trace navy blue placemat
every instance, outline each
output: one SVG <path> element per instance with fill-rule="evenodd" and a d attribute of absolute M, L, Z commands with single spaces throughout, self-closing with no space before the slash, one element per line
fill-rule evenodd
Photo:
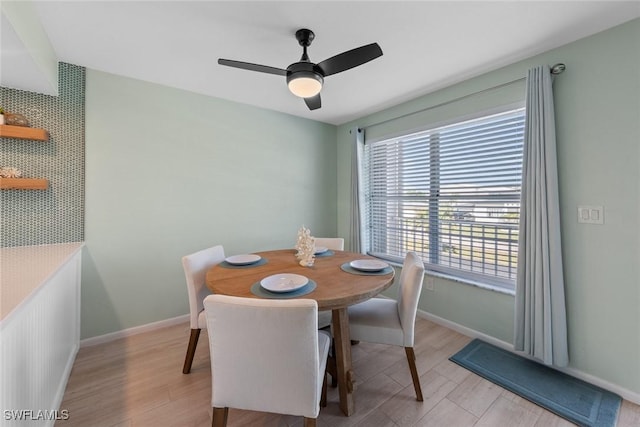
<path fill-rule="evenodd" d="M 332 256 L 335 254 L 332 250 L 328 250 L 321 253 L 315 254 L 315 257 L 327 257 Z"/>
<path fill-rule="evenodd" d="M 599 427 L 615 427 L 621 399 L 618 395 L 564 373 L 477 339 L 475 339 L 456 354 L 450 357 L 451 361 L 522 397 L 535 403 L 580 426 Z"/>
<path fill-rule="evenodd" d="M 294 291 L 290 292 L 285 292 L 281 293 L 271 292 L 263 288 L 260 284 L 260 282 L 257 282 L 252 285 L 250 289 L 253 294 L 260 297 L 264 298 L 281 299 L 287 299 L 299 297 L 310 293 L 315 289 L 317 285 L 315 281 L 309 279 L 309 283 L 302 287 Z"/>
<path fill-rule="evenodd" d="M 393 267 L 389 266 L 379 271 L 363 271 L 355 269 L 351 267 L 349 262 L 342 264 L 340 268 L 344 271 L 348 273 L 359 275 L 385 275 L 389 274 L 393 272 Z"/>
<path fill-rule="evenodd" d="M 240 265 L 231 264 L 225 261 L 222 261 L 222 262 L 218 264 L 222 267 L 226 268 L 235 269 L 250 268 L 260 266 L 265 264 L 268 262 L 266 258 L 261 258 L 260 260 L 252 264 Z"/>

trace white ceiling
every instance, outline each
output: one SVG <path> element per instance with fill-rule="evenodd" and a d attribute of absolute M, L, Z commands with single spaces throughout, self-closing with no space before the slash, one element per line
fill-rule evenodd
<path fill-rule="evenodd" d="M 33 4 L 60 61 L 291 114 L 332 124 L 340 124 L 590 35 L 640 16 L 640 2 L 588 1 L 446 1 L 345 1 L 339 2 L 317 1 L 234 1 L 106 1 L 41 1 Z M 354 69 L 326 78 L 322 93 L 322 109 L 309 111 L 302 100 L 288 92 L 284 77 L 225 67 L 217 64 L 218 57 L 284 68 L 299 60 L 302 51 L 294 36 L 296 30 L 304 27 L 314 30 L 316 37 L 309 50 L 310 60 L 316 63 L 341 52 L 377 41 L 385 55 Z"/>

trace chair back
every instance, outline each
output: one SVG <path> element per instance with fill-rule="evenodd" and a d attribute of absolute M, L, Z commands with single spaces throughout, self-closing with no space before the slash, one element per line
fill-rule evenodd
<path fill-rule="evenodd" d="M 326 247 L 332 250 L 344 250 L 344 238 L 329 238 L 315 237 L 315 243 L 316 247 Z"/>
<path fill-rule="evenodd" d="M 202 327 L 198 325 L 198 314 L 204 309 L 203 304 L 203 300 L 207 295 L 211 294 L 206 285 L 206 272 L 212 267 L 221 262 L 225 259 L 224 246 L 218 245 L 207 249 L 202 250 L 186 256 L 182 257 L 182 264 L 184 269 L 188 292 L 190 315 L 190 325 L 191 329 L 198 329 Z"/>
<path fill-rule="evenodd" d="M 408 252 L 405 257 L 399 281 L 399 286 L 397 299 L 398 313 L 403 331 L 405 347 L 413 347 L 414 339 L 415 320 L 424 277 L 424 265 L 420 257 L 414 252 Z"/>
<path fill-rule="evenodd" d="M 260 299 L 235 297 L 214 294 L 206 297 L 204 303 L 210 342 L 210 353 L 212 377 L 212 406 L 295 415 L 313 418 L 317 417 L 324 373 L 320 374 L 320 361 L 317 322 L 317 301 L 306 299 Z M 325 346 L 329 348 L 327 336 Z"/>

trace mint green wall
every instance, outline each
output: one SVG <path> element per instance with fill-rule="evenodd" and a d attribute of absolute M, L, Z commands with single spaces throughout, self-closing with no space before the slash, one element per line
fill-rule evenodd
<path fill-rule="evenodd" d="M 216 244 L 223 244 L 228 255 L 293 246 L 299 226 L 306 225 L 316 235 L 334 235 L 336 231 L 336 139 L 334 126 L 87 69 L 86 106 L 86 249 L 83 256 L 82 319 L 82 337 L 86 338 L 170 318 L 188 313 L 187 291 L 181 264 L 182 256 Z"/>
<path fill-rule="evenodd" d="M 348 236 L 348 207 L 351 196 L 349 187 L 350 143 L 349 129 L 354 126 L 362 127 L 524 77 L 528 68 L 541 64 L 566 63 L 567 69 L 557 80 L 554 87 L 555 98 L 563 248 L 571 368 L 619 386 L 640 397 L 640 62 L 640 20 L 635 20 L 615 28 L 422 97 L 415 100 L 338 127 L 338 234 Z M 436 278 L 435 291 L 423 290 L 420 309 L 509 343 L 513 340 L 513 297 Z M 451 104 L 440 112 L 431 112 L 405 119 L 405 127 L 416 126 L 421 120 L 443 120 L 438 115 L 459 108 L 460 114 L 466 114 L 470 104 L 482 104 L 481 98 L 512 102 L 513 88 L 523 87 L 520 82 L 493 93 Z M 605 225 L 590 225 L 577 223 L 577 205 L 604 205 Z M 396 122 L 368 129 L 367 135 L 396 132 Z"/>

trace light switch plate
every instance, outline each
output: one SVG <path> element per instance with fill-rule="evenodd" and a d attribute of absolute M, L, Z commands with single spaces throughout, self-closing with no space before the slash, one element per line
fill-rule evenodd
<path fill-rule="evenodd" d="M 597 224 L 604 224 L 604 210 L 603 206 L 588 206 L 578 206 L 578 223 Z"/>

